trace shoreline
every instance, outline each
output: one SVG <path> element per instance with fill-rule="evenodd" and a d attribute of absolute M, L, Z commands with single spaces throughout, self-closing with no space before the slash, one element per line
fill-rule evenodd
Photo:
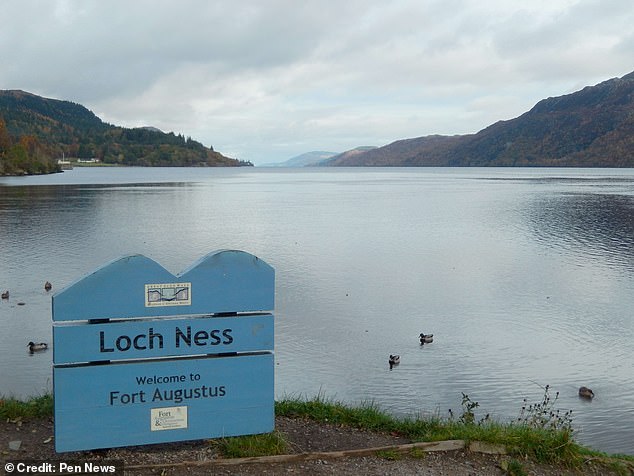
<path fill-rule="evenodd" d="M 612 459 L 589 457 L 576 466 L 541 463 L 509 454 L 502 446 L 461 440 L 412 443 L 402 436 L 302 418 L 276 417 L 275 432 L 288 442 L 288 449 L 284 454 L 227 458 L 221 451 L 223 440 L 202 440 L 57 454 L 54 449 L 54 426 L 52 417 L 39 417 L 25 420 L 15 419 L 0 422 L 0 459 L 5 463 L 20 460 L 31 460 L 50 463 L 66 461 L 100 464 L 123 462 L 125 474 L 149 475 L 153 474 L 176 475 L 186 473 L 191 475 L 220 474 L 232 475 L 289 474 L 358 474 L 377 475 L 390 474 L 407 476 L 417 474 L 437 475 L 446 474 L 465 476 L 474 474 L 485 475 L 525 474 L 547 476 L 585 474 L 593 476 L 634 474 L 634 461 L 617 467 Z M 525 473 L 510 472 L 521 468 Z"/>
<path fill-rule="evenodd" d="M 569 474 L 610 475 L 634 474 L 634 456 L 604 454 L 577 444 L 568 430 L 532 428 L 529 424 L 504 424 L 488 421 L 474 421 L 467 405 L 459 420 L 398 420 L 383 413 L 373 406 L 353 408 L 318 397 L 312 400 L 286 400 L 275 402 L 275 430 L 271 433 L 224 438 L 218 438 L 64 453 L 56 453 L 54 439 L 53 397 L 49 394 L 24 401 L 0 397 L 0 454 L 5 462 L 30 459 L 46 462 L 67 460 L 92 462 L 123 461 L 127 473 L 142 474 L 181 474 L 184 468 L 191 474 L 208 474 L 211 467 L 220 474 L 285 474 L 292 471 L 301 474 L 395 474 L 400 475 L 421 474 L 476 474 L 480 475 L 527 474 L 546 476 Z"/>

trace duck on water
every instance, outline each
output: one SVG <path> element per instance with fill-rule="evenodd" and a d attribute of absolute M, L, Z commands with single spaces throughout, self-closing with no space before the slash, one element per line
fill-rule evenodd
<path fill-rule="evenodd" d="M 426 334 L 422 333 L 419 335 L 420 339 L 420 344 L 423 345 L 427 343 L 432 343 L 433 341 L 433 334 Z"/>
<path fill-rule="evenodd" d="M 578 393 L 580 398 L 588 399 L 590 400 L 595 397 L 593 392 L 590 388 L 583 386 L 581 388 L 580 386 Z"/>
<path fill-rule="evenodd" d="M 33 353 L 36 352 L 46 350 L 48 347 L 47 343 L 42 342 L 40 343 L 35 343 L 31 341 L 27 344 L 28 349 L 29 347 L 29 352 Z"/>

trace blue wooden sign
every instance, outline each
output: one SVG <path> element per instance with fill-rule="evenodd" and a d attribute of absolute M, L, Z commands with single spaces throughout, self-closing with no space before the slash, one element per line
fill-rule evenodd
<path fill-rule="evenodd" d="M 76 324 L 53 327 L 54 347 L 54 360 L 56 364 L 69 364 L 93 361 L 167 357 L 236 352 L 254 352 L 273 348 L 273 314 L 248 314 L 231 317 L 200 317 L 194 318 L 131 320 L 92 324 Z"/>
<path fill-rule="evenodd" d="M 151 259 L 141 255 L 127 256 L 105 265 L 56 294 L 53 299 L 53 321 L 60 321 L 129 318 L 141 317 L 264 311 L 272 310 L 274 306 L 274 269 L 255 256 L 241 251 L 225 250 L 209 254 L 182 273 L 176 276 Z"/>
<path fill-rule="evenodd" d="M 274 427 L 273 355 L 269 353 L 251 355 L 213 358 L 177 359 L 172 360 L 54 368 L 55 389 L 55 439 L 57 452 L 190 440 L 270 432 Z M 58 403 L 58 392 L 62 388 L 62 400 Z"/>
<path fill-rule="evenodd" d="M 274 331 L 272 310 L 274 302 L 274 269 L 258 258 L 242 251 L 226 250 L 209 254 L 185 272 L 175 276 L 149 258 L 139 255 L 121 258 L 91 273 L 53 296 L 54 386 L 56 451 L 62 452 L 271 432 L 274 428 Z"/>

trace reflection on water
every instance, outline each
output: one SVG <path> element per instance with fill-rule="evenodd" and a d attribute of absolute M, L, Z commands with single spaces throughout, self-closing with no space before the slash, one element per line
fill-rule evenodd
<path fill-rule="evenodd" d="M 543 197 L 535 201 L 531 209 L 530 223 L 538 240 L 546 246 L 556 247 L 562 251 L 577 254 L 586 254 L 604 262 L 609 266 L 622 266 L 627 270 L 632 270 L 634 265 L 634 199 L 632 195 L 590 194 L 566 193 L 565 194 Z"/>
<path fill-rule="evenodd" d="M 312 397 L 320 393 L 348 402 L 372 401 L 396 415 L 447 414 L 448 409 L 459 410 L 462 391 L 480 403 L 480 409 L 503 420 L 516 417 L 525 398 L 538 403 L 547 384 L 560 393 L 560 408 L 571 409 L 580 440 L 602 450 L 634 454 L 633 356 L 630 350 L 634 332 L 634 170 L 514 169 L 130 169 L 80 169 L 50 177 L 0 178 L 0 288 L 11 290 L 11 298 L 0 303 L 0 393 L 25 396 L 51 389 L 51 351 L 30 356 L 25 348 L 28 341 L 51 341 L 50 296 L 42 287 L 48 279 L 56 291 L 101 265 L 126 254 L 143 253 L 176 274 L 213 249 L 239 248 L 266 259 L 276 270 L 276 394 Z M 577 399 L 579 385 L 591 386 L 597 396 L 591 403 Z M 420 347 L 418 333 L 435 333 L 435 343 Z M 392 353 L 401 354 L 401 364 L 390 372 L 387 357 Z"/>

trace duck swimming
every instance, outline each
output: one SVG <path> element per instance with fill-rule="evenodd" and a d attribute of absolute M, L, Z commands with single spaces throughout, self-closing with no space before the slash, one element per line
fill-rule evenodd
<path fill-rule="evenodd" d="M 4 299 L 9 299 L 9 291 L 7 290 L 3 292 L 2 291 L 1 298 Z"/>
<path fill-rule="evenodd" d="M 423 345 L 427 343 L 432 343 L 433 341 L 433 334 L 427 334 L 421 333 L 419 337 L 420 337 L 420 344 Z"/>
<path fill-rule="evenodd" d="M 398 355 L 394 355 L 390 354 L 388 363 L 389 361 L 390 371 L 394 365 L 398 365 L 400 362 L 400 356 Z"/>
<path fill-rule="evenodd" d="M 50 291 L 52 288 L 52 284 L 48 281 L 46 281 L 44 287 L 44 288 L 46 291 Z"/>
<path fill-rule="evenodd" d="M 580 398 L 590 399 L 594 398 L 594 394 L 592 390 L 588 387 L 582 386 L 581 388 L 580 386 L 578 393 Z"/>
<path fill-rule="evenodd" d="M 47 343 L 41 342 L 43 343 L 35 343 L 31 341 L 27 344 L 27 346 L 32 354 L 34 352 L 46 350 L 48 347 Z"/>

